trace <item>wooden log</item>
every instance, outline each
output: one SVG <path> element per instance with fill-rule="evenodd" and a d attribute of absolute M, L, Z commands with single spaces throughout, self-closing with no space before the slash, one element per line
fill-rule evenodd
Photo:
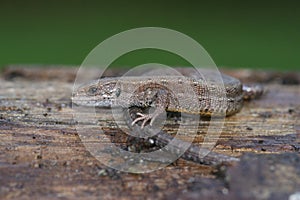
<path fill-rule="evenodd" d="M 144 174 L 134 174 L 111 169 L 95 158 L 86 148 L 76 130 L 77 121 L 73 117 L 72 103 L 70 98 L 77 69 L 73 68 L 37 67 L 11 66 L 4 71 L 0 79 L 1 88 L 0 97 L 0 199 L 27 199 L 32 198 L 55 199 L 59 198 L 72 199 L 112 199 L 171 198 L 178 197 L 192 199 L 196 199 L 200 197 L 204 199 L 214 198 L 233 199 L 248 198 L 265 199 L 273 197 L 287 198 L 299 192 L 300 184 L 299 160 L 300 142 L 300 102 L 299 73 L 268 72 L 245 70 L 232 70 L 224 69 L 225 73 L 233 75 L 245 82 L 259 82 L 264 84 L 267 92 L 262 98 L 245 104 L 241 112 L 226 119 L 220 137 L 209 136 L 217 142 L 213 151 L 233 156 L 242 157 L 241 163 L 227 168 L 219 168 L 197 164 L 180 159 L 174 163 L 162 169 Z M 101 130 L 112 140 L 122 146 L 135 147 L 139 144 L 130 144 L 131 140 L 126 139 L 126 135 L 118 128 L 110 110 L 100 109 L 96 112 L 97 126 L 92 124 L 89 128 L 90 132 Z M 204 141 L 209 123 L 203 120 L 193 143 L 200 143 Z M 164 128 L 170 135 L 175 133 L 173 118 L 167 120 Z M 119 75 L 121 71 L 111 70 L 108 75 Z M 283 183 L 287 186 L 274 191 L 274 186 L 278 187 Z M 243 185 L 241 181 L 246 181 L 252 177 L 248 184 Z M 243 176 L 243 170 L 249 170 Z M 96 73 L 91 69 L 90 74 Z"/>

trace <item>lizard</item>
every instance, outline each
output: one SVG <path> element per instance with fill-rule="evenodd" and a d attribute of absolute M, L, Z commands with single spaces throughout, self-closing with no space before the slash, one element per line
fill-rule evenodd
<path fill-rule="evenodd" d="M 141 126 L 142 130 L 148 122 L 151 127 L 157 117 L 165 111 L 180 112 L 208 117 L 215 116 L 230 116 L 240 111 L 244 101 L 258 97 L 263 93 L 263 89 L 261 85 L 254 85 L 250 86 L 244 85 L 237 79 L 227 75 L 211 71 L 212 70 L 201 69 L 198 74 L 194 69 L 184 69 L 184 77 L 175 75 L 169 76 L 165 75 L 161 76 L 141 76 L 107 77 L 96 79 L 84 84 L 75 90 L 72 97 L 72 101 L 77 105 L 99 107 L 116 107 L 129 108 L 136 107 L 141 108 L 154 107 L 154 112 L 150 113 L 142 113 L 140 108 L 134 113 L 137 117 L 131 122 L 131 127 L 140 122 L 142 122 Z M 208 153 L 206 157 L 202 158 L 198 154 L 200 147 L 193 144 L 183 153 L 182 158 L 203 164 L 212 165 L 223 163 L 229 163 L 240 160 L 237 158 L 212 152 Z M 163 131 L 159 131 L 155 137 L 155 144 L 161 147 L 169 143 L 174 138 Z M 182 103 L 177 102 L 181 98 L 188 99 Z M 181 147 L 174 147 L 174 152 Z M 182 146 L 187 145 L 182 140 Z M 127 119 L 131 116 L 127 114 Z M 177 70 L 182 71 L 182 69 Z"/>

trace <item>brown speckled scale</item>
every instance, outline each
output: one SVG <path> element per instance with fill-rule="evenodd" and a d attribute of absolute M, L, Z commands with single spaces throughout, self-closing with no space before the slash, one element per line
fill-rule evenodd
<path fill-rule="evenodd" d="M 154 113 L 148 114 L 137 113 L 139 117 L 133 121 L 132 125 L 143 120 L 142 129 L 148 120 L 151 125 L 155 118 L 165 110 L 169 111 L 182 112 L 193 114 L 198 114 L 206 116 L 227 116 L 239 112 L 242 107 L 244 99 L 250 99 L 260 95 L 263 91 L 260 86 L 255 86 L 253 90 L 249 87 L 244 87 L 238 79 L 209 70 L 204 70 L 196 71 L 193 69 L 189 70 L 185 69 L 184 76 L 143 76 L 115 77 L 103 78 L 92 81 L 81 86 L 76 90 L 73 96 L 73 102 L 78 105 L 100 107 L 121 107 L 125 108 L 138 107 L 142 108 L 151 106 L 155 108 Z M 183 157 L 191 160 L 198 161 L 196 148 L 193 144 L 183 156 Z M 235 161 L 238 159 L 215 154 L 215 160 L 210 157 L 210 162 L 203 162 L 203 158 L 200 159 L 202 163 L 208 164 L 217 163 L 216 160 L 230 160 Z M 164 144 L 169 140 L 164 133 L 160 132 L 157 137 L 157 144 Z"/>

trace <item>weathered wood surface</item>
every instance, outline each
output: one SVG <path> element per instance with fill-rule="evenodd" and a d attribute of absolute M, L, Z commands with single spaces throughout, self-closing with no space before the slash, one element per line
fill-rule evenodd
<path fill-rule="evenodd" d="M 262 82 L 265 86 L 267 92 L 261 99 L 246 103 L 241 112 L 226 119 L 223 129 L 214 151 L 242 158 L 241 162 L 226 168 L 219 168 L 200 165 L 180 159 L 176 162 L 160 170 L 143 174 L 132 174 L 111 169 L 100 162 L 89 153 L 80 139 L 76 131 L 76 121 L 73 117 L 70 97 L 76 72 L 76 68 L 29 68 L 11 67 L 6 69 L 0 79 L 0 199 L 81 199 L 85 198 L 94 199 L 152 199 L 156 198 L 165 199 L 266 199 L 286 199 L 300 192 L 300 86 L 300 73 L 286 73 L 264 72 L 245 70 L 225 70 L 227 74 L 233 75 L 241 79 L 245 82 Z M 112 140 L 125 141 L 125 145 L 133 145 L 124 139 L 121 131 L 115 127 L 111 113 L 104 110 L 97 112 L 98 124 Z M 203 141 L 208 122 L 203 122 L 195 139 L 195 143 Z M 172 133 L 172 120 L 168 120 L 164 129 Z M 99 127 L 90 127 L 92 131 Z M 115 75 L 112 70 L 110 74 Z"/>

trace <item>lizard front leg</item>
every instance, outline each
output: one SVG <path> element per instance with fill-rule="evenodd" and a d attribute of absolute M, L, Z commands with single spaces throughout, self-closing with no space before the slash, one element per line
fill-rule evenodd
<path fill-rule="evenodd" d="M 144 105 L 149 106 L 154 106 L 155 108 L 154 112 L 152 113 L 147 114 L 138 112 L 138 113 L 135 114 L 139 116 L 131 123 L 132 126 L 137 123 L 137 122 L 142 121 L 142 123 L 141 128 L 143 129 L 145 127 L 146 123 L 150 121 L 150 124 L 148 125 L 152 126 L 157 117 L 164 113 L 169 104 L 169 93 L 165 90 L 167 89 L 158 89 L 155 93 L 151 98 L 144 96 L 143 99 Z"/>

